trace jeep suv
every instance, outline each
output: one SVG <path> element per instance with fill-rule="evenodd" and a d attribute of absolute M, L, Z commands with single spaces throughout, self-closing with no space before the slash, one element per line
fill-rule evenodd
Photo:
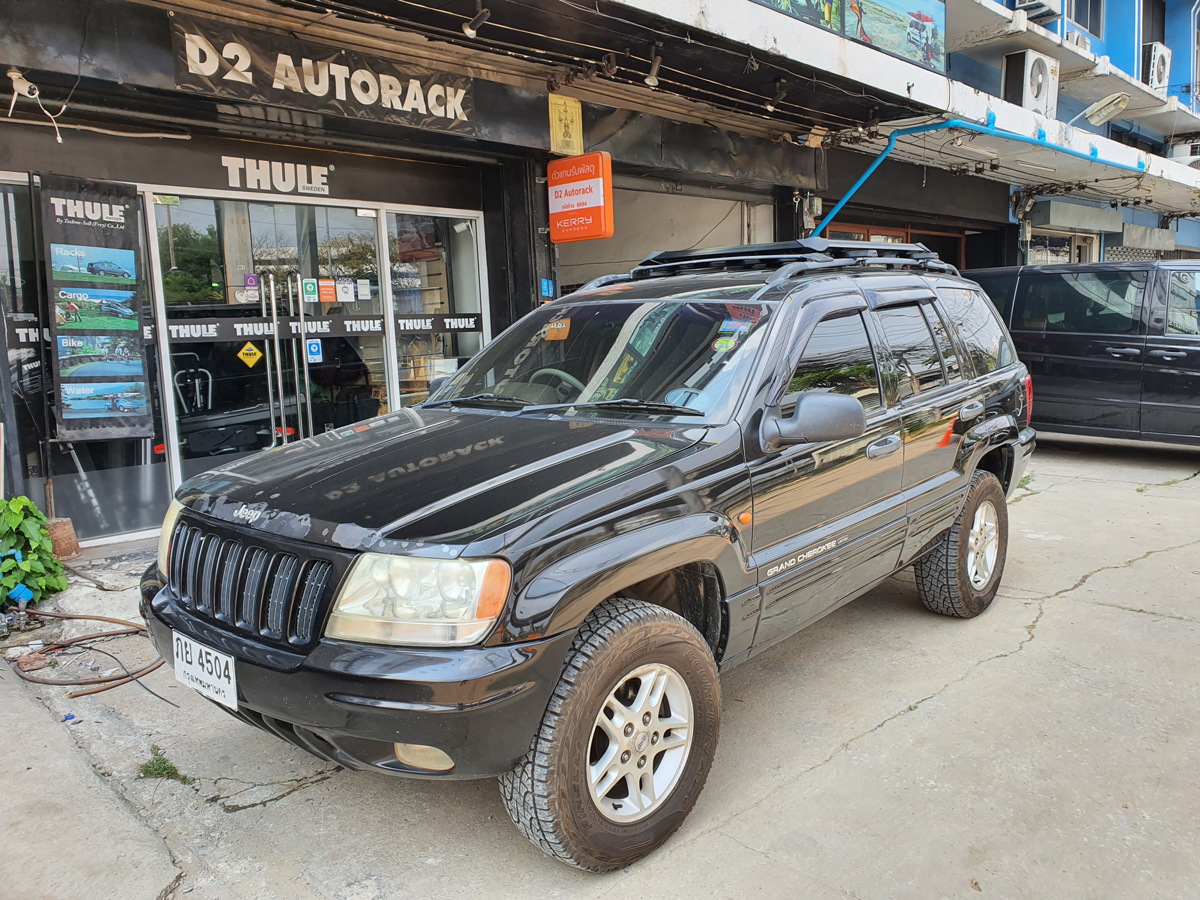
<path fill-rule="evenodd" d="M 921 246 L 809 241 L 652 255 L 628 275 L 603 278 L 524 317 L 438 388 L 427 402 L 197 475 L 179 490 L 163 525 L 158 561 L 143 578 L 142 607 L 152 639 L 179 677 L 239 718 L 346 768 L 428 778 L 499 777 L 504 802 L 518 827 L 549 855 L 593 872 L 618 869 L 663 844 L 694 805 L 712 764 L 721 716 L 719 672 L 745 661 L 913 564 L 920 598 L 935 613 L 969 618 L 985 611 L 997 592 L 1006 561 L 1007 501 L 1034 447 L 1029 379 L 986 295 Z"/>

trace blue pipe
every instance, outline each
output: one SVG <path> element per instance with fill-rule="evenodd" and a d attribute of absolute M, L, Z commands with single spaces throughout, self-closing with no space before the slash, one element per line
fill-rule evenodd
<path fill-rule="evenodd" d="M 893 130 L 889 136 L 886 147 L 815 229 L 811 236 L 816 237 L 823 231 L 894 149 L 898 137 L 954 129 L 959 129 L 975 133 L 1000 137 L 1054 151 L 1085 160 L 1139 173 L 1145 173 L 1145 163 L 1141 159 L 1136 166 L 1098 158 L 1098 147 L 1092 145 L 1088 154 L 1047 142 L 1046 131 L 1040 127 L 1035 138 L 995 128 L 996 117 L 994 111 L 988 111 L 986 126 L 956 118 L 946 122 Z"/>

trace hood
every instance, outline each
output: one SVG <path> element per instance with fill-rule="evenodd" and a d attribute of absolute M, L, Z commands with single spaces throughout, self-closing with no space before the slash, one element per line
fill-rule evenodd
<path fill-rule="evenodd" d="M 275 535 L 348 549 L 377 549 L 446 556 L 464 545 L 503 532 L 625 478 L 655 467 L 697 443 L 705 433 L 704 426 L 649 425 L 636 419 L 581 419 L 468 411 L 404 409 L 392 414 L 282 447 L 204 473 L 188 481 L 177 495 L 190 510 Z"/>

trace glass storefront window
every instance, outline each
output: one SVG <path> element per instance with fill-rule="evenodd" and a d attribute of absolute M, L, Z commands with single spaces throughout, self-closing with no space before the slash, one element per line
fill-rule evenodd
<path fill-rule="evenodd" d="M 348 208 L 221 199 L 162 196 L 156 199 L 165 299 L 172 333 L 171 348 L 180 445 L 185 477 L 274 444 L 349 424 L 387 411 L 386 372 L 376 217 Z M 275 297 L 274 318 L 271 309 L 272 277 Z M 301 315 L 305 320 L 305 335 L 300 332 Z"/>
<path fill-rule="evenodd" d="M 389 212 L 387 221 L 391 272 L 391 288 L 396 317 L 454 316 L 481 312 L 481 295 L 478 266 L 477 227 L 475 220 Z M 397 352 L 399 364 L 400 405 L 407 406 L 422 402 L 428 395 L 430 379 L 456 371 L 459 365 L 482 349 L 482 332 L 418 331 L 397 330 Z"/>

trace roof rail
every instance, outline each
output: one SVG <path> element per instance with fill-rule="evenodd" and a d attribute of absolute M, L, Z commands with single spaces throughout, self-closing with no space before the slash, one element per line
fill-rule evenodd
<path fill-rule="evenodd" d="M 866 264 L 911 267 L 924 267 L 958 274 L 955 267 L 939 260 L 938 255 L 922 244 L 883 244 L 861 241 L 838 241 L 821 238 L 809 238 L 801 240 L 701 250 L 661 251 L 650 254 L 629 275 L 634 279 L 674 275 L 686 271 L 707 270 L 788 269 L 787 277 L 793 277 L 806 270 Z"/>

